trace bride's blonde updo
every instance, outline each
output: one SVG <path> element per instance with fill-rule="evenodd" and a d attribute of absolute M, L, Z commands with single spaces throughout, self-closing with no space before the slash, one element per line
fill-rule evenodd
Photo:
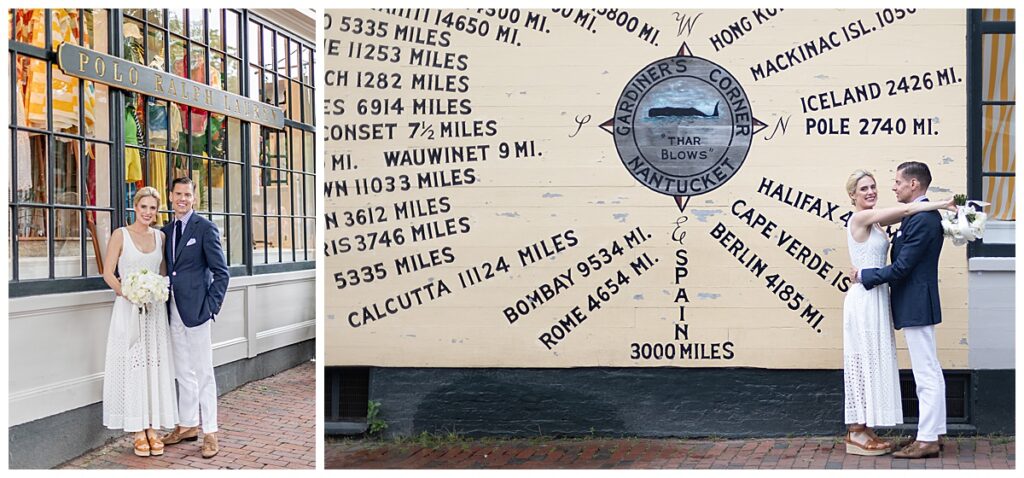
<path fill-rule="evenodd" d="M 853 197 L 856 191 L 857 185 L 860 180 L 865 177 L 870 177 L 875 181 L 873 174 L 865 170 L 859 169 L 852 173 L 846 183 L 846 189 L 851 200 L 851 204 L 856 205 L 855 201 Z"/>
<path fill-rule="evenodd" d="M 160 194 L 156 188 L 146 186 L 139 189 L 135 194 L 133 200 L 133 205 L 137 206 L 142 199 L 146 197 L 152 197 L 156 199 L 158 205 L 160 204 L 161 200 Z"/>

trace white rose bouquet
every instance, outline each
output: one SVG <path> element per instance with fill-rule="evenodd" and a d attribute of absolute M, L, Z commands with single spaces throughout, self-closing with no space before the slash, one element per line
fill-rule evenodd
<path fill-rule="evenodd" d="M 965 195 L 959 194 L 954 196 L 954 202 L 957 206 L 957 212 L 941 210 L 944 236 L 951 239 L 954 245 L 961 246 L 982 237 L 987 219 L 987 214 L 980 210 L 989 205 L 987 202 L 967 200 Z"/>
<path fill-rule="evenodd" d="M 147 269 L 141 269 L 127 274 L 121 282 L 122 295 L 136 306 L 142 308 L 150 304 L 167 301 L 169 293 L 169 282 L 168 278 L 157 273 L 152 272 Z"/>
<path fill-rule="evenodd" d="M 128 321 L 130 325 L 128 333 L 129 347 L 138 346 L 142 331 L 147 329 L 146 324 L 152 310 L 152 305 L 167 301 L 169 296 L 169 278 L 145 269 L 140 269 L 124 276 L 121 282 L 121 294 L 135 306 L 137 320 Z"/>

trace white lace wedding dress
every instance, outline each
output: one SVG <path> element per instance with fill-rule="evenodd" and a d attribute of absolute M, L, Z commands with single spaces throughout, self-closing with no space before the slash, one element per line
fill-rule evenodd
<path fill-rule="evenodd" d="M 851 284 L 844 303 L 844 370 L 845 392 L 845 424 L 865 424 L 869 427 L 893 425 L 903 423 L 903 418 L 895 344 L 895 335 L 892 320 L 888 285 L 883 284 L 867 290 L 859 283 Z M 862 243 L 856 242 L 847 227 L 847 237 L 852 264 L 859 270 L 867 268 L 880 268 L 886 266 L 889 244 L 887 236 L 877 225 L 873 225 L 868 239 Z"/>
<path fill-rule="evenodd" d="M 108 428 L 133 432 L 151 428 L 173 428 L 178 422 L 175 383 L 166 303 L 151 304 L 144 315 L 126 298 L 119 296 L 115 299 L 107 340 L 103 396 L 103 424 Z M 118 262 L 118 270 L 121 277 L 143 268 L 158 273 L 164 253 L 160 232 L 152 228 L 156 246 L 152 252 L 144 253 L 135 245 L 128 230 L 123 227 L 124 244 Z"/>

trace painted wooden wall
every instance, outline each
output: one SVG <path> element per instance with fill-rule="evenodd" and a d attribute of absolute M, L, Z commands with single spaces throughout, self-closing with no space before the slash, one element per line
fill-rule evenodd
<path fill-rule="evenodd" d="M 430 10 L 328 10 L 325 19 L 325 283 L 327 364 L 411 367 L 526 367 L 651 366 L 834 369 L 842 367 L 842 307 L 849 264 L 843 216 L 852 210 L 843 184 L 854 169 L 865 168 L 878 175 L 880 206 L 897 205 L 890 188 L 897 164 L 911 159 L 929 164 L 934 178 L 929 196 L 938 200 L 967 190 L 964 10 L 559 10 Z M 649 65 L 683 53 L 687 65 L 707 65 L 741 86 L 744 100 L 719 85 L 722 114 L 713 121 L 753 124 L 755 133 L 731 136 L 732 143 L 664 147 L 666 154 L 686 150 L 715 154 L 747 141 L 749 152 L 729 150 L 737 167 L 723 173 L 713 191 L 677 199 L 650 189 L 632 176 L 617 147 L 616 124 L 628 84 Z M 947 242 L 939 264 L 944 323 L 936 331 L 940 358 L 945 368 L 967 368 L 967 252 Z M 674 70 L 652 79 L 686 86 L 698 81 Z M 902 334 L 898 333 L 900 365 L 910 367 Z M 670 160 L 650 159 L 651 165 L 686 170 Z M 679 143 L 699 135 L 680 127 Z M 640 138 L 662 146 L 674 138 Z M 694 105 L 707 117 L 711 106 Z"/>

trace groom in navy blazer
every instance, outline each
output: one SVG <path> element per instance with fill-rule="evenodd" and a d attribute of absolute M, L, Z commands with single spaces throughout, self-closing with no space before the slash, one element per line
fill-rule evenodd
<path fill-rule="evenodd" d="M 920 415 L 916 441 L 892 455 L 901 458 L 920 458 L 937 455 L 939 451 L 939 436 L 946 433 L 945 383 L 936 352 L 934 327 L 942 321 L 938 287 L 938 262 L 943 243 L 943 231 L 940 214 L 936 211 L 918 213 L 904 219 L 892 245 L 890 255 L 891 264 L 882 268 L 866 268 L 854 274 L 867 290 L 884 283 L 889 284 L 893 322 L 896 329 L 903 329 L 910 354 L 920 407 Z M 901 204 L 928 200 L 925 196 L 931 181 L 931 175 L 927 165 L 917 162 L 907 162 L 898 166 L 893 190 Z"/>
<path fill-rule="evenodd" d="M 176 379 L 178 383 L 179 422 L 175 430 L 163 438 L 165 445 L 197 440 L 201 423 L 204 437 L 201 453 L 204 458 L 212 458 L 219 450 L 216 436 L 217 428 L 217 391 L 212 361 L 211 323 L 221 309 L 228 286 L 229 273 L 222 248 L 219 230 L 214 223 L 194 212 L 194 183 L 187 176 L 172 181 L 171 198 L 175 218 L 162 229 L 165 235 L 165 259 L 171 284 L 170 315 L 170 328 Z"/>

